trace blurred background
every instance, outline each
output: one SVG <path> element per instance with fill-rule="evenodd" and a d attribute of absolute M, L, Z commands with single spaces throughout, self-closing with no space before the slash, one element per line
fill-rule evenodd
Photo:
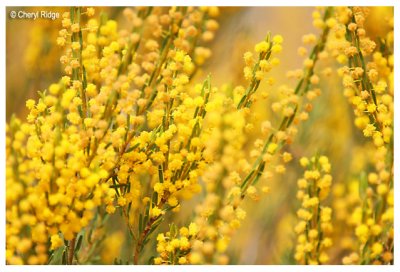
<path fill-rule="evenodd" d="M 350 184 L 354 174 L 360 171 L 367 162 L 369 149 L 359 131 L 354 128 L 352 110 L 342 93 L 341 83 L 335 71 L 338 67 L 336 63 L 327 61 L 318 65 L 333 67 L 332 77 L 321 76 L 320 85 L 322 96 L 316 99 L 309 120 L 301 125 L 297 139 L 288 149 L 294 156 L 294 160 L 287 165 L 287 172 L 283 175 L 276 175 L 268 183 L 271 193 L 258 202 L 246 201 L 245 208 L 249 213 L 232 241 L 228 251 L 232 264 L 294 264 L 293 253 L 296 236 L 293 229 L 297 221 L 295 213 L 300 204 L 296 198 L 297 180 L 303 173 L 296 161 L 303 156 L 310 156 L 317 152 L 328 156 L 332 164 L 334 191 Z M 302 45 L 302 36 L 309 33 L 320 34 L 312 25 L 313 7 L 221 7 L 219 19 L 220 26 L 210 47 L 213 55 L 197 75 L 198 82 L 202 81 L 206 74 L 212 73 L 212 85 L 221 87 L 225 84 L 244 84 L 243 73 L 244 62 L 243 57 L 244 52 L 253 50 L 255 44 L 264 39 L 269 30 L 273 35 L 278 34 L 284 37 L 283 50 L 279 56 L 281 63 L 278 67 L 273 69 L 270 75 L 276 78 L 276 83 L 273 87 L 263 83 L 259 89 L 266 89 L 272 94 L 277 91 L 280 85 L 286 85 L 293 88 L 297 82 L 286 78 L 286 71 L 302 68 L 303 58 L 297 54 L 298 47 Z M 57 11 L 61 14 L 70 8 L 8 7 L 6 28 L 6 116 L 8 121 L 13 113 L 22 118 L 26 117 L 25 101 L 30 98 L 37 99 L 37 91 L 45 89 L 63 75 L 59 59 L 62 52 L 55 42 L 61 25 L 61 19 L 53 21 L 40 19 L 36 20 L 11 19 L 8 15 L 12 10 L 22 10 L 27 11 L 46 10 Z M 110 226 L 114 233 L 107 238 L 104 248 L 105 253 L 103 262 L 112 262 L 115 256 L 124 246 L 121 231 L 118 227 Z M 121 28 L 126 22 L 122 15 L 123 8 L 113 7 L 96 7 L 96 13 L 106 12 L 109 18 L 117 20 Z M 371 22 L 393 13 L 393 8 L 371 8 Z M 329 263 L 339 263 L 346 252 L 333 246 L 330 253 L 333 258 Z M 378 36 L 385 31 L 376 24 L 370 24 L 366 31 L 373 36 Z M 262 117 L 269 116 L 269 106 L 258 103 L 255 107 Z M 352 229 L 341 227 L 335 235 L 342 238 L 352 233 Z M 177 223 L 186 224 L 185 214 Z M 327 202 L 333 203 L 333 195 Z M 260 135 L 254 135 L 255 140 Z"/>

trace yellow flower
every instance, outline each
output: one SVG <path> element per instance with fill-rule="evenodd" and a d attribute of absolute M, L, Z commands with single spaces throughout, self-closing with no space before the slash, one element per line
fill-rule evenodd
<path fill-rule="evenodd" d="M 162 213 L 163 215 L 163 211 L 157 207 L 154 207 L 152 208 L 150 213 L 152 218 L 159 217 Z"/>
<path fill-rule="evenodd" d="M 278 53 L 282 51 L 282 46 L 279 44 L 274 44 L 271 49 L 272 52 L 274 53 Z"/>
<path fill-rule="evenodd" d="M 355 231 L 356 236 L 359 237 L 360 241 L 364 243 L 367 241 L 369 235 L 369 231 L 368 227 L 364 224 L 362 224 L 357 227 Z"/>
<path fill-rule="evenodd" d="M 77 33 L 75 32 L 79 32 L 80 28 L 79 24 L 77 23 L 73 24 L 71 26 L 71 31 Z"/>
<path fill-rule="evenodd" d="M 51 236 L 51 250 L 54 250 L 58 248 L 64 244 L 63 240 L 62 240 L 58 234 L 56 234 Z"/>
<path fill-rule="evenodd" d="M 374 134 L 373 133 L 376 129 L 376 127 L 375 126 L 371 124 L 367 124 L 364 130 L 363 131 L 364 136 L 366 137 L 370 137 Z"/>
<path fill-rule="evenodd" d="M 255 46 L 254 50 L 258 53 L 263 53 L 267 52 L 270 46 L 268 45 L 270 44 L 265 41 L 263 41 L 259 43 L 255 45 Z"/>
<path fill-rule="evenodd" d="M 189 235 L 192 236 L 196 236 L 199 230 L 197 224 L 193 223 L 190 223 L 189 228 Z"/>
<path fill-rule="evenodd" d="M 270 143 L 268 146 L 267 151 L 268 153 L 273 154 L 275 152 L 278 147 L 279 146 L 275 143 Z"/>
<path fill-rule="evenodd" d="M 90 17 L 94 15 L 95 13 L 95 9 L 91 7 L 88 7 L 86 10 L 87 15 Z"/>
<path fill-rule="evenodd" d="M 309 163 L 309 161 L 306 157 L 302 157 L 300 160 L 300 163 L 302 167 L 306 167 Z"/>
<path fill-rule="evenodd" d="M 277 44 L 281 44 L 283 41 L 283 37 L 280 35 L 275 35 L 273 38 L 273 42 Z"/>
<path fill-rule="evenodd" d="M 35 101 L 32 99 L 28 99 L 26 102 L 26 107 L 30 110 L 32 110 L 35 105 Z"/>
<path fill-rule="evenodd" d="M 187 261 L 186 257 L 180 257 L 178 261 L 178 263 L 182 265 L 187 263 Z"/>
<path fill-rule="evenodd" d="M 60 90 L 60 85 L 58 84 L 51 84 L 49 88 L 49 90 L 50 94 L 54 95 L 58 95 L 58 94 Z"/>
<path fill-rule="evenodd" d="M 108 214 L 112 214 L 115 213 L 116 209 L 115 206 L 111 205 L 107 205 L 106 207 L 106 211 Z"/>
<path fill-rule="evenodd" d="M 381 243 L 377 242 L 375 242 L 372 246 L 372 250 L 371 257 L 374 258 L 380 255 L 383 251 L 383 247 Z"/>
<path fill-rule="evenodd" d="M 291 161 L 292 159 L 292 155 L 290 153 L 286 152 L 284 152 L 283 155 L 283 161 L 286 163 Z"/>

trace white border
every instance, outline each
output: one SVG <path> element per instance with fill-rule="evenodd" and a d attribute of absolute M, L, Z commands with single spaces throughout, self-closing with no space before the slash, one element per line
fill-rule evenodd
<path fill-rule="evenodd" d="M 0 47 L 0 58 L 2 61 L 0 76 L 2 99 L 0 99 L 1 116 L 0 131 L 0 147 L 3 152 L 0 152 L 0 162 L 2 165 L 3 173 L 1 177 L 2 182 L 0 208 L 0 219 L 5 220 L 5 146 L 5 115 L 6 109 L 5 98 L 6 94 L 5 85 L 6 62 L 5 53 L 6 6 L 58 6 L 73 5 L 96 6 L 128 6 L 132 5 L 155 6 L 185 5 L 236 6 L 308 6 L 331 5 L 338 6 L 342 5 L 385 6 L 395 6 L 395 85 L 396 89 L 400 78 L 400 65 L 397 50 L 399 43 L 399 24 L 398 22 L 400 14 L 399 1 L 391 0 L 386 1 L 368 0 L 361 1 L 347 0 L 327 0 L 323 2 L 319 0 L 297 1 L 292 1 L 284 0 L 268 2 L 264 0 L 248 0 L 244 1 L 234 0 L 204 0 L 200 1 L 188 0 L 151 0 L 111 1 L 107 0 L 91 1 L 83 0 L 79 1 L 73 0 L 67 2 L 59 1 L 24 1 L 18 0 L 12 1 L 6 0 L 2 2 L 0 17 L 0 27 L 3 37 Z M 222 269 L 227 269 L 234 272 L 247 270 L 258 271 L 328 271 L 363 271 L 400 271 L 399 251 L 400 238 L 399 227 L 399 218 L 400 214 L 398 201 L 395 202 L 395 220 L 394 224 L 395 236 L 395 265 L 391 266 L 341 266 L 337 265 L 325 266 L 304 266 L 272 265 L 266 266 L 254 265 L 250 266 L 246 265 L 238 266 L 221 267 L 217 266 L 178 266 L 174 267 L 170 266 L 75 266 L 71 267 L 65 266 L 5 266 L 5 224 L 0 222 L 0 270 L 3 271 L 68 271 L 89 271 L 93 270 L 104 271 L 189 271 L 219 271 Z M 398 155 L 399 148 L 397 144 L 400 135 L 399 126 L 399 118 L 400 104 L 398 95 L 395 94 L 395 119 L 394 133 L 395 137 L 394 156 L 394 166 L 399 165 L 400 161 Z M 398 199 L 399 191 L 399 169 L 395 167 L 394 180 L 394 189 Z"/>
<path fill-rule="evenodd" d="M 299 0 L 295 1 L 291 0 L 269 1 L 265 0 L 202 0 L 197 1 L 193 0 L 118 0 L 114 1 L 104 0 L 91 1 L 87 0 L 71 0 L 67 2 L 58 0 L 49 1 L 37 0 L 28 1 L 24 0 L 4 0 L 3 2 L 5 6 L 69 6 L 73 5 L 88 6 L 177 6 L 181 5 L 186 6 L 262 6 L 338 6 L 356 5 L 367 6 L 395 6 L 398 1 L 394 0 L 364 0 L 360 1 L 350 0 L 310 0 L 304 1 Z"/>

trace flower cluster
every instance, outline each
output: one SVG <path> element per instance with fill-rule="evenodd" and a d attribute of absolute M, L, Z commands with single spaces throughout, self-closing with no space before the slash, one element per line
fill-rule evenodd
<path fill-rule="evenodd" d="M 207 194 L 203 201 L 196 207 L 194 221 L 199 227 L 196 244 L 201 243 L 201 247 L 192 248 L 190 254 L 196 257 L 188 259 L 193 263 L 211 263 L 226 264 L 230 262 L 226 253 L 229 243 L 246 216 L 246 210 L 242 207 L 243 201 L 246 196 L 255 201 L 259 200 L 262 195 L 269 192 L 269 187 L 265 185 L 256 186 L 258 182 L 270 180 L 274 173 L 281 174 L 285 172 L 285 163 L 292 161 L 292 155 L 286 151 L 279 152 L 286 145 L 291 143 L 297 132 L 297 127 L 300 121 L 305 121 L 312 107 L 310 103 L 320 92 L 316 87 L 317 82 L 310 83 L 316 76 L 314 72 L 315 63 L 319 58 L 318 52 L 323 51 L 325 40 L 330 26 L 325 26 L 321 35 L 310 57 L 313 61 L 313 65 L 305 66 L 298 84 L 295 89 L 283 85 L 279 87 L 280 96 L 278 100 L 271 105 L 273 113 L 281 117 L 278 126 L 273 126 L 269 120 L 261 122 L 260 131 L 265 139 L 256 139 L 253 143 L 254 147 L 248 156 L 242 152 L 243 147 L 253 141 L 247 133 L 255 130 L 257 115 L 250 112 L 260 96 L 262 102 L 269 97 L 269 92 L 256 92 L 264 76 L 256 76 L 267 71 L 261 67 L 272 67 L 279 63 L 279 59 L 273 55 L 283 50 L 281 45 L 283 38 L 279 35 L 273 36 L 267 35 L 266 39 L 255 45 L 255 50 L 259 55 L 259 59 L 255 61 L 252 53 L 248 52 L 244 54 L 245 67 L 244 76 L 249 82 L 248 87 L 238 86 L 232 89 L 226 89 L 217 96 L 210 100 L 210 108 L 215 102 L 216 111 L 210 114 L 207 120 L 217 128 L 212 133 L 205 152 L 213 154 L 214 161 L 203 175 L 204 182 Z M 266 79 L 268 83 L 276 81 L 271 77 Z M 328 9 L 325 19 L 329 18 L 330 10 Z M 302 101 L 303 95 L 306 96 L 307 102 Z M 255 160 L 252 165 L 250 160 Z"/>
<path fill-rule="evenodd" d="M 196 70 L 196 63 L 201 63 L 211 54 L 201 43 L 211 40 L 218 25 L 213 18 L 219 14 L 216 8 L 139 8 L 135 11 L 127 8 L 124 13 L 129 23 L 133 25 L 134 32 L 118 31 L 118 22 L 104 18 L 100 20 L 93 18 L 96 11 L 92 8 L 83 9 L 78 7 L 62 14 L 62 28 L 56 43 L 65 49 L 60 61 L 64 66 L 66 76 L 41 93 L 39 101 L 27 100 L 26 105 L 30 112 L 25 123 L 14 117 L 7 128 L 7 262 L 11 264 L 43 264 L 49 261 L 47 252 L 61 249 L 66 263 L 73 263 L 78 234 L 84 229 L 92 226 L 100 208 L 102 217 L 121 209 L 131 233 L 136 238 L 137 253 L 143 245 L 149 230 L 165 211 L 166 207 L 179 207 L 179 198 L 199 190 L 197 178 L 207 163 L 202 154 L 207 133 L 203 133 L 202 124 L 206 113 L 205 109 L 211 90 L 209 78 L 204 84 L 195 86 L 188 92 L 187 87 Z M 148 184 L 141 184 L 140 179 L 145 174 L 150 179 Z M 153 34 L 144 36 L 144 30 Z M 139 216 L 143 222 L 138 226 Z"/>
<path fill-rule="evenodd" d="M 297 214 L 299 221 L 296 226 L 295 231 L 298 236 L 295 257 L 296 261 L 300 264 L 324 264 L 328 262 L 329 258 L 326 250 L 332 246 L 332 239 L 329 237 L 332 232 L 332 208 L 323 205 L 324 200 L 328 197 L 332 183 L 332 176 L 329 174 L 331 169 L 331 164 L 326 156 L 315 156 L 309 159 L 305 157 L 300 159 L 301 166 L 306 169 L 302 178 L 297 181 L 298 190 L 297 197 L 301 202 L 301 208 L 298 209 Z"/>
<path fill-rule="evenodd" d="M 177 227 L 173 224 L 170 225 L 170 230 L 166 234 L 160 233 L 157 237 L 157 251 L 161 256 L 154 258 L 154 264 L 179 264 L 181 265 L 196 262 L 192 261 L 197 257 L 189 254 L 191 248 L 200 246 L 196 242 L 196 236 L 198 232 L 198 228 L 195 223 L 191 223 L 188 227 L 184 227 L 180 228 L 178 233 Z"/>
<path fill-rule="evenodd" d="M 374 155 L 367 175 L 359 176 L 358 185 L 360 189 L 359 204 L 355 206 L 352 217 L 354 218 L 351 223 L 354 228 L 354 233 L 359 242 L 359 248 L 349 256 L 342 259 L 345 264 L 359 263 L 366 264 L 372 263 L 377 264 L 390 263 L 393 258 L 393 127 L 393 113 L 394 109 L 393 98 L 394 94 L 393 77 L 393 20 L 387 22 L 390 30 L 384 39 L 380 40 L 379 46 L 367 34 L 365 27 L 365 22 L 369 12 L 368 8 L 353 7 L 355 8 L 339 8 L 336 12 L 340 22 L 334 29 L 335 36 L 328 46 L 332 49 L 334 55 L 339 62 L 344 65 L 337 71 L 342 78 L 345 95 L 353 107 L 354 111 L 354 125 L 361 130 L 364 137 L 371 140 L 374 148 Z"/>

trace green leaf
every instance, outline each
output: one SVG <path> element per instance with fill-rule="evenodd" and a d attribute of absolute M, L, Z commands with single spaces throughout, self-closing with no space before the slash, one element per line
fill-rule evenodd
<path fill-rule="evenodd" d="M 158 193 L 157 192 L 153 192 L 152 198 L 152 202 L 156 207 L 158 198 Z"/>
<path fill-rule="evenodd" d="M 74 7 L 71 7 L 70 10 L 70 20 L 73 21 L 74 21 L 74 10 L 75 12 Z"/>
<path fill-rule="evenodd" d="M 154 261 L 155 257 L 153 256 L 151 256 L 148 260 L 147 264 L 150 265 L 154 264 Z"/>
<path fill-rule="evenodd" d="M 173 206 L 171 206 L 167 204 L 165 210 L 165 211 L 169 211 L 175 208 L 181 204 L 179 202 L 177 205 Z"/>
<path fill-rule="evenodd" d="M 380 214 L 381 209 L 382 211 L 383 202 L 382 204 L 382 199 L 380 198 L 376 201 L 375 208 L 375 215 L 376 215 Z"/>
<path fill-rule="evenodd" d="M 175 237 L 176 236 L 178 232 L 177 227 L 173 222 L 170 226 L 170 235 L 171 237 Z"/>
<path fill-rule="evenodd" d="M 141 213 L 139 215 L 139 233 L 142 233 L 143 229 L 143 217 Z"/>
<path fill-rule="evenodd" d="M 82 84 L 83 86 L 84 92 L 87 86 L 87 77 L 86 70 L 84 65 L 82 65 L 83 75 L 83 84 Z M 82 35 L 82 33 L 80 30 L 80 35 Z M 82 49 L 82 45 L 81 43 L 81 47 Z"/>
<path fill-rule="evenodd" d="M 164 218 L 163 217 L 159 217 L 153 224 L 150 230 L 146 236 L 147 237 L 149 237 L 157 228 L 163 221 Z"/>
<path fill-rule="evenodd" d="M 84 234 L 83 234 L 79 236 L 78 239 L 77 243 L 75 247 L 75 253 L 79 252 L 79 251 L 81 247 Z"/>
<path fill-rule="evenodd" d="M 61 247 L 55 250 L 51 256 L 49 261 L 48 264 L 53 265 L 59 265 L 63 264 L 64 253 L 66 248 L 65 246 L 61 246 Z"/>
<path fill-rule="evenodd" d="M 88 235 L 88 243 L 91 244 L 92 244 L 92 239 L 91 241 L 92 236 L 93 228 L 90 228 Z"/>
<path fill-rule="evenodd" d="M 80 49 L 82 52 L 83 44 L 83 37 L 82 32 L 80 29 L 78 36 L 79 34 Z M 86 87 L 86 83 L 85 72 L 84 73 L 84 80 L 83 85 L 85 89 Z M 85 69 L 83 65 L 83 70 L 85 71 Z"/>
<path fill-rule="evenodd" d="M 85 118 L 83 116 L 83 113 L 82 106 L 78 106 L 78 111 L 81 118 Z"/>
<path fill-rule="evenodd" d="M 164 182 L 164 177 L 163 166 L 161 165 L 159 165 L 158 170 L 159 182 L 162 183 Z"/>
<path fill-rule="evenodd" d="M 241 185 L 241 189 L 245 188 L 245 187 L 250 179 L 254 173 L 255 169 L 253 169 L 246 177 L 243 181 Z"/>
<path fill-rule="evenodd" d="M 360 175 L 359 190 L 359 194 L 361 199 L 364 199 L 366 195 L 366 191 L 368 187 L 368 182 L 367 177 L 365 172 L 363 170 Z"/>
<path fill-rule="evenodd" d="M 361 264 L 370 264 L 370 251 L 369 247 L 370 241 L 368 240 L 364 246 L 363 249 L 362 253 L 363 261 Z"/>
<path fill-rule="evenodd" d="M 67 253 L 66 248 L 62 253 L 62 264 L 65 265 L 67 264 Z"/>
<path fill-rule="evenodd" d="M 128 185 L 126 184 L 114 184 L 116 185 L 111 185 L 108 187 L 113 188 L 120 188 L 125 187 Z"/>
<path fill-rule="evenodd" d="M 114 261 L 114 265 L 122 265 L 122 259 L 115 258 Z"/>
<path fill-rule="evenodd" d="M 146 207 L 146 210 L 144 216 L 144 223 L 143 221 L 144 226 L 146 225 L 149 219 L 150 209 L 150 207 L 152 204 L 150 201 Z"/>
<path fill-rule="evenodd" d="M 112 177 L 112 180 L 114 188 L 118 197 L 120 197 L 120 194 L 117 188 L 117 186 L 120 184 L 117 184 L 118 180 L 118 178 L 116 177 Z"/>
<path fill-rule="evenodd" d="M 139 143 L 135 144 L 135 145 L 131 147 L 126 150 L 126 153 L 128 153 L 132 151 L 138 147 L 139 145 Z"/>

